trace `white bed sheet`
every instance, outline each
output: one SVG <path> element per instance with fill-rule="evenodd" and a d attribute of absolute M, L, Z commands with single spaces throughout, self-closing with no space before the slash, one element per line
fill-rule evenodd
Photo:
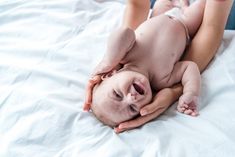
<path fill-rule="evenodd" d="M 108 157 L 198 157 L 233 157 L 235 153 L 235 31 L 226 31 L 220 48 L 216 56 L 202 76 L 202 89 L 199 108 L 201 116 L 194 118 L 181 114 L 175 111 L 176 104 L 161 116 L 153 121 L 139 128 L 117 135 L 108 127 L 103 125 L 90 114 L 82 111 L 82 105 L 84 98 L 84 90 L 86 82 L 92 70 L 104 54 L 107 37 L 111 30 L 120 25 L 125 2 L 121 0 L 96 1 L 92 0 L 13 0 L 1 0 L 0 5 L 0 157 L 89 157 L 93 156 Z"/>

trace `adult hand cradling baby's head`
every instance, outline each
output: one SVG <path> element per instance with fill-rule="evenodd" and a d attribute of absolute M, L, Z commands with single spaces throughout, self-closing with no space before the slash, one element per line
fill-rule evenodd
<path fill-rule="evenodd" d="M 100 75 L 96 75 L 92 77 L 91 77 L 88 82 L 86 89 L 85 104 L 84 102 L 83 109 L 85 111 L 89 111 L 91 107 L 92 99 L 92 92 L 95 85 L 101 82 L 101 80 L 102 80 Z"/>

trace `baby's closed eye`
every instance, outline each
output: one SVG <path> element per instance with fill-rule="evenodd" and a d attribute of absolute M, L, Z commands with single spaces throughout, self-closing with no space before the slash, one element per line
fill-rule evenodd
<path fill-rule="evenodd" d="M 115 90 L 113 90 L 113 96 L 119 100 L 119 101 L 122 100 L 123 96 L 120 92 L 118 92 Z"/>
<path fill-rule="evenodd" d="M 138 113 L 139 112 L 137 106 L 135 104 L 132 104 L 128 105 L 129 109 L 132 113 Z"/>

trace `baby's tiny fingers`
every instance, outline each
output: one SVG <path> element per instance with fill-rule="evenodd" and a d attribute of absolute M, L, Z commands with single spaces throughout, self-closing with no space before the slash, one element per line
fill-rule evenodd
<path fill-rule="evenodd" d="M 186 110 L 183 112 L 188 115 L 190 115 L 194 112 L 190 109 Z"/>
<path fill-rule="evenodd" d="M 182 106 L 185 108 L 189 108 L 189 106 L 188 105 L 184 103 Z"/>
<path fill-rule="evenodd" d="M 182 113 L 184 113 L 184 112 L 186 109 L 185 108 L 177 107 L 177 110 Z"/>
<path fill-rule="evenodd" d="M 190 115 L 195 117 L 199 115 L 200 114 L 196 111 L 195 111 L 191 113 L 192 114 Z"/>

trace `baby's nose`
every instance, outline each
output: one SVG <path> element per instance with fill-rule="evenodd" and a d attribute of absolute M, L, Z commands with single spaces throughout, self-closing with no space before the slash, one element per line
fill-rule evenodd
<path fill-rule="evenodd" d="M 137 90 L 133 87 L 135 86 L 131 86 L 129 93 L 128 93 L 130 98 L 134 101 L 139 101 L 144 98 L 144 95 L 142 95 L 136 91 Z"/>
<path fill-rule="evenodd" d="M 130 105 L 130 103 L 135 103 L 139 101 L 140 100 L 140 96 L 136 93 L 128 93 L 127 97 L 127 101 Z"/>

